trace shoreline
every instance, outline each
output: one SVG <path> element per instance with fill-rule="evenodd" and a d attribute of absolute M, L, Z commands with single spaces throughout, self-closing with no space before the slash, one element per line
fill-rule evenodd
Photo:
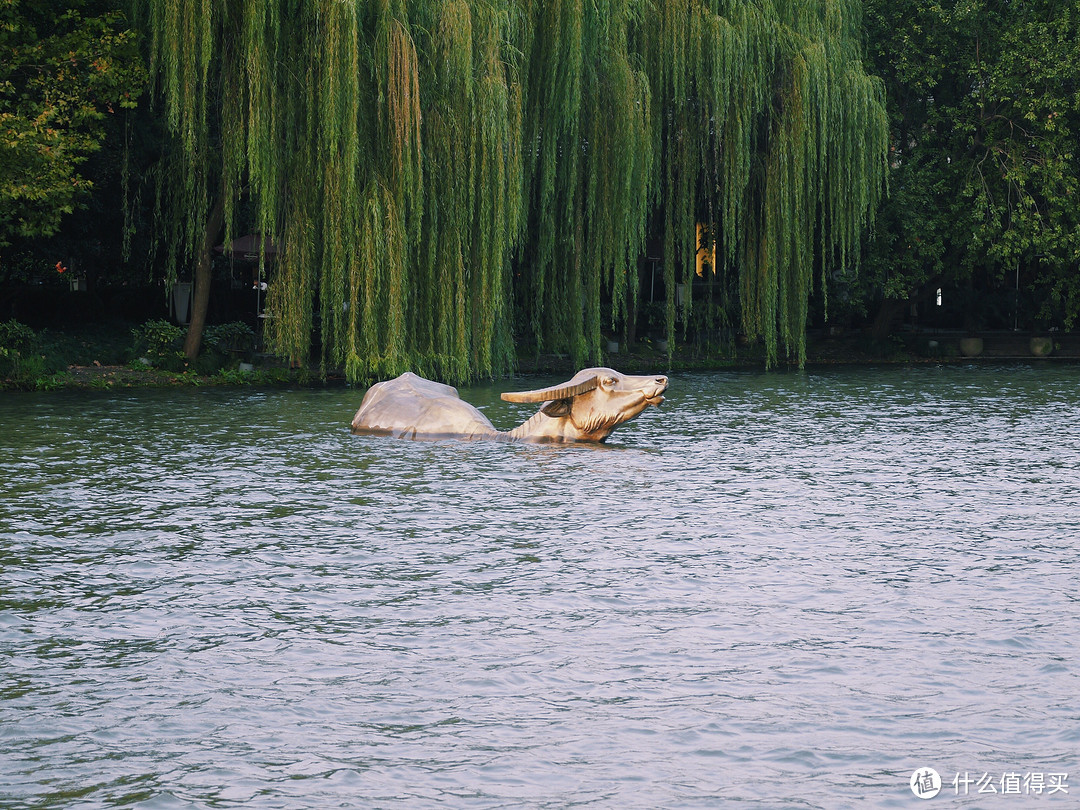
<path fill-rule="evenodd" d="M 1080 333 L 1055 333 L 1048 355 L 1032 354 L 1033 338 L 1041 336 L 1021 332 L 980 333 L 981 345 L 978 355 L 965 354 L 961 347 L 962 333 L 915 332 L 896 334 L 876 343 L 862 334 L 808 336 L 805 369 L 876 365 L 884 366 L 942 364 L 1080 363 Z M 276 359 L 265 357 L 264 362 L 247 371 L 231 369 L 207 375 L 189 371 L 177 373 L 153 368 L 112 364 L 72 365 L 65 370 L 39 379 L 35 388 L 18 387 L 5 380 L 0 382 L 0 391 L 84 391 L 150 388 L 201 387 L 329 387 L 350 385 L 338 370 L 324 376 L 314 367 L 291 369 Z M 605 353 L 603 363 L 626 373 L 675 373 L 721 371 L 766 371 L 762 346 L 739 347 L 729 354 L 707 351 L 694 344 L 680 344 L 671 355 L 657 350 L 645 339 L 630 351 Z M 577 370 L 567 355 L 544 354 L 520 357 L 512 376 L 575 374 Z M 779 362 L 769 370 L 784 371 L 799 368 L 795 363 Z"/>

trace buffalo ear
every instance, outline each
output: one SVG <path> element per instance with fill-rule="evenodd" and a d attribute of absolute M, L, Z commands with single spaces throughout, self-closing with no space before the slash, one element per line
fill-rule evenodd
<path fill-rule="evenodd" d="M 568 416 L 571 411 L 571 400 L 567 398 L 552 401 L 548 403 L 541 408 L 541 412 L 550 417 L 556 418 Z"/>

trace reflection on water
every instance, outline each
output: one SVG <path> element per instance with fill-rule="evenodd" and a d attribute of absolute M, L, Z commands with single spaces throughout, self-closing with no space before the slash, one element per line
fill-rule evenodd
<path fill-rule="evenodd" d="M 675 375 L 665 405 L 620 428 L 606 447 L 407 441 L 350 435 L 347 427 L 362 392 L 348 390 L 247 392 L 187 391 L 0 396 L 0 805 L 5 807 L 378 806 L 556 807 L 909 806 L 912 770 L 936 767 L 951 797 L 955 772 L 1075 772 L 1080 736 L 1076 702 L 1080 401 L 1075 368 L 1006 366 Z M 534 410 L 498 401 L 521 380 L 462 392 L 503 429 Z"/>

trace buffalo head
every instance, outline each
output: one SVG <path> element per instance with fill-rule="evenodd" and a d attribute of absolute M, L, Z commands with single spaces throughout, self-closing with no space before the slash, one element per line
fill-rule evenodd
<path fill-rule="evenodd" d="M 665 376 L 628 376 L 609 368 L 591 368 L 579 372 L 570 380 L 562 384 L 532 391 L 503 393 L 502 398 L 507 401 L 521 403 L 545 403 L 538 414 L 510 434 L 516 438 L 528 440 L 602 441 L 619 425 L 634 418 L 650 405 L 659 405 L 669 382 Z"/>

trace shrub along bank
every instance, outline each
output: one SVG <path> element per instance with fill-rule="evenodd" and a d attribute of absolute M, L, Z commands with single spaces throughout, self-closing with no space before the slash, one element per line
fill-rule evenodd
<path fill-rule="evenodd" d="M 182 351 L 184 332 L 180 327 L 163 320 L 152 320 L 134 327 L 129 324 L 96 325 L 61 331 L 53 329 L 35 330 L 15 320 L 0 322 L 0 390 L 51 390 L 69 388 L 104 388 L 159 385 L 270 384 L 307 381 L 311 376 L 305 371 L 285 368 L 268 358 L 255 366 L 256 338 L 251 328 L 241 321 L 207 327 L 204 348 L 196 362 L 188 362 Z"/>

